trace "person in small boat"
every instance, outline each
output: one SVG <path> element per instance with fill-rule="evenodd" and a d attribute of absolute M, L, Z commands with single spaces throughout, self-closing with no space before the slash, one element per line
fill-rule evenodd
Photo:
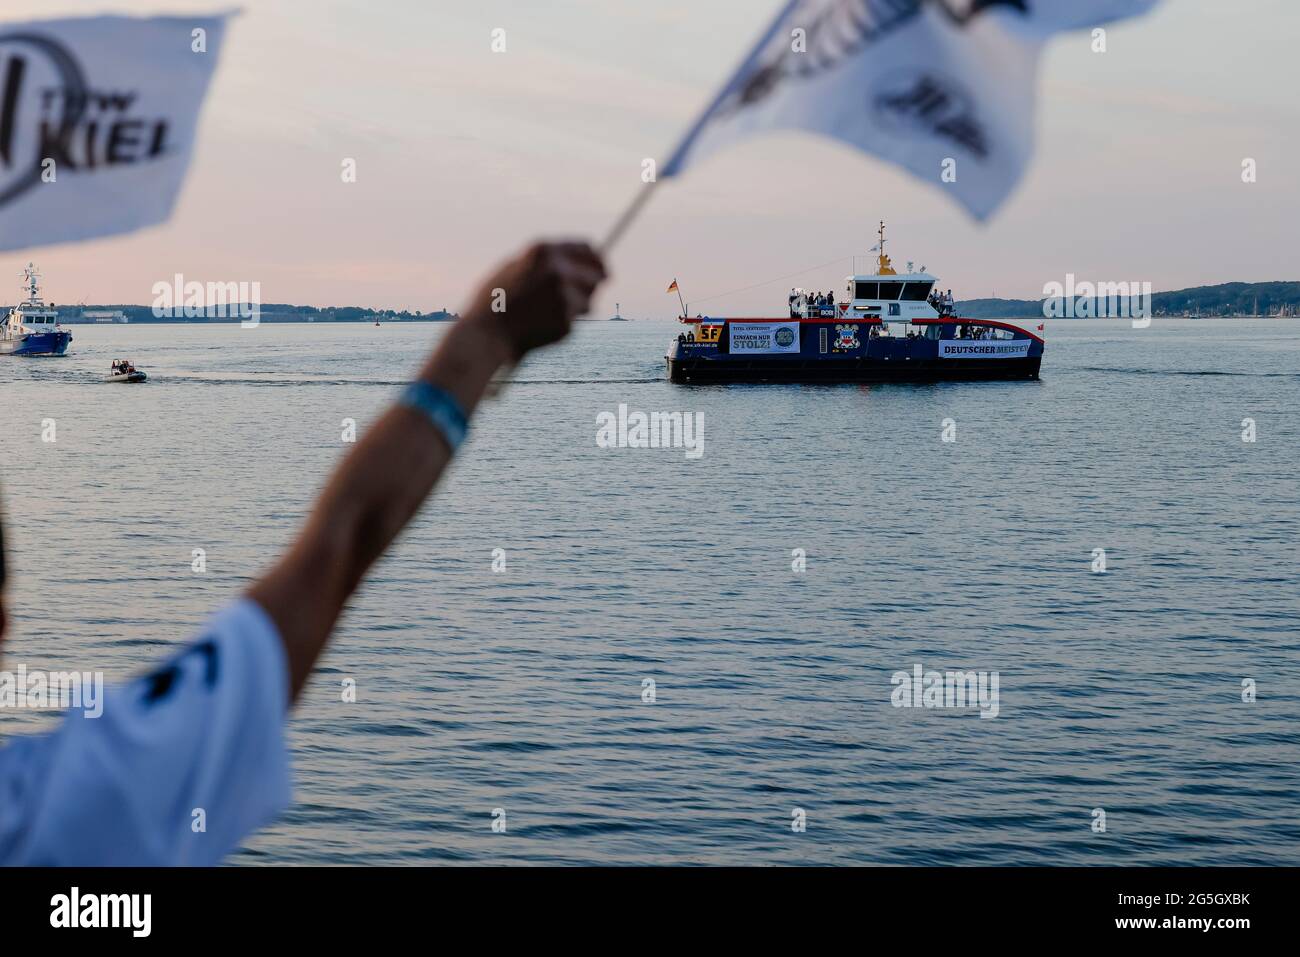
<path fill-rule="evenodd" d="M 251 833 L 276 818 L 292 801 L 285 722 L 355 590 L 428 498 L 466 434 L 469 418 L 498 370 L 516 366 L 529 352 L 565 338 L 575 318 L 589 311 L 591 297 L 606 276 L 600 256 L 586 243 L 538 243 L 504 264 L 480 286 L 413 380 L 336 467 L 295 541 L 250 587 L 207 621 L 194 640 L 138 679 L 95 696 L 99 711 L 75 710 L 50 732 L 6 735 L 0 750 L 0 865 L 216 865 Z M 0 647 L 5 637 L 3 528 L 0 524 Z M 496 289 L 508 291 L 509 310 L 493 311 Z M 205 827 L 194 828 L 201 808 Z"/>

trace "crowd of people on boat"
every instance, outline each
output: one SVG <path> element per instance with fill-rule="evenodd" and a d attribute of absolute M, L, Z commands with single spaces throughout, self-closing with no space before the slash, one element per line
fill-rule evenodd
<path fill-rule="evenodd" d="M 940 316 L 946 316 L 955 314 L 955 302 L 950 289 L 945 293 L 935 289 L 928 298 L 929 304 L 937 311 Z"/>
<path fill-rule="evenodd" d="M 121 360 L 114 360 L 111 366 L 111 374 L 118 375 L 129 374 L 135 372 L 133 364 L 129 360 L 123 359 Z"/>
<path fill-rule="evenodd" d="M 826 308 L 836 308 L 835 294 L 819 292 L 807 293 L 793 287 L 788 296 L 789 312 L 790 318 L 800 318 L 802 314 L 800 303 L 801 298 L 809 310 L 820 310 Z M 955 314 L 956 304 L 950 288 L 946 292 L 938 290 L 932 291 L 927 300 L 940 316 L 950 316 Z"/>
<path fill-rule="evenodd" d="M 818 310 L 829 308 L 833 309 L 836 305 L 834 293 L 804 293 L 792 287 L 789 297 L 789 310 L 791 318 L 801 318 L 799 301 L 802 296 L 806 301 L 806 305 L 809 309 Z"/>

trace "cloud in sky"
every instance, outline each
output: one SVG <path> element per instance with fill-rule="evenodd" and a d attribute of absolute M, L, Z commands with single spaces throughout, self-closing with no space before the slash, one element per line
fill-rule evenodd
<path fill-rule="evenodd" d="M 420 309 L 455 308 L 487 266 L 537 233 L 600 236 L 638 187 L 642 158 L 663 157 L 774 11 L 777 2 L 664 0 L 654 5 L 483 0 L 432 4 L 418 0 L 248 0 L 234 23 L 202 126 L 194 167 L 171 224 L 132 236 L 47 249 L 8 258 L 11 274 L 26 257 L 40 260 L 55 300 L 149 302 L 152 283 L 179 271 L 192 278 L 260 281 L 266 300 Z M 596 311 L 671 316 L 676 299 L 662 294 L 669 278 L 716 313 L 779 314 L 790 281 L 719 295 L 822 263 L 797 281 L 812 288 L 838 288 L 855 254 L 865 258 L 877 219 L 889 221 L 896 261 L 922 261 L 960 296 L 1038 296 L 1044 282 L 1071 273 L 1102 278 L 1151 280 L 1157 289 L 1223 281 L 1298 278 L 1291 253 L 1300 189 L 1288 158 L 1300 152 L 1300 123 L 1288 75 L 1300 14 L 1292 0 L 1262 0 L 1245 8 L 1212 0 L 1167 0 L 1153 16 L 1110 29 L 1108 53 L 1092 54 L 1086 32 L 1050 46 L 1042 70 L 1038 154 L 1021 188 L 987 227 L 978 227 L 933 188 L 838 144 L 795 133 L 757 138 L 711 159 L 679 181 L 666 182 L 612 260 L 615 275 Z M 8 0 L 2 16 L 9 21 L 104 12 L 111 8 L 88 0 Z M 222 3 L 116 2 L 114 13 L 211 12 Z M 343 184 L 338 173 L 344 157 L 357 159 L 358 183 Z M 1242 158 L 1259 161 L 1259 183 L 1240 183 Z M 505 28 L 508 53 L 492 54 L 490 30 Z"/>

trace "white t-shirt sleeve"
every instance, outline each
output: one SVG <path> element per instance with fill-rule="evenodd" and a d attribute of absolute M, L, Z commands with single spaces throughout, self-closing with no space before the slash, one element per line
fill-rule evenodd
<path fill-rule="evenodd" d="M 212 618 L 197 639 L 155 671 L 124 686 L 106 689 L 102 716 L 95 718 L 75 711 L 50 735 L 15 740 L 0 753 L 0 864 L 57 865 L 214 865 L 288 806 L 291 795 L 285 731 L 289 681 L 285 653 L 275 625 L 256 603 L 242 598 Z"/>

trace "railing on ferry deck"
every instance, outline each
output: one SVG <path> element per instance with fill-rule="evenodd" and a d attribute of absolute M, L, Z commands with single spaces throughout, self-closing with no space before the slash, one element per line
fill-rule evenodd
<path fill-rule="evenodd" d="M 820 306 L 811 304 L 807 304 L 804 309 L 804 314 L 803 318 L 808 318 L 812 319 L 821 318 L 829 319 L 840 318 L 843 314 L 838 305 L 828 305 Z"/>

